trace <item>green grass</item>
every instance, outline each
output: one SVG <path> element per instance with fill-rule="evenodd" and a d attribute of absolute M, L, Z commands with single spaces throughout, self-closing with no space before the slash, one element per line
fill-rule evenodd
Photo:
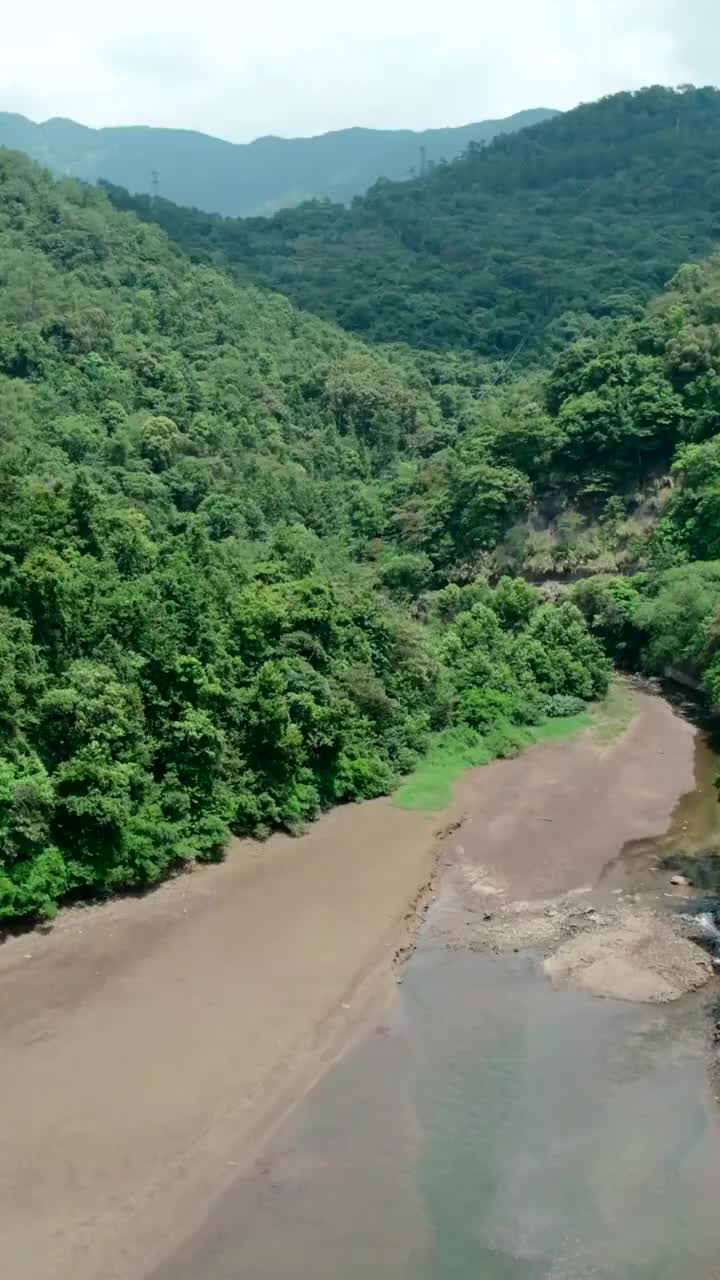
<path fill-rule="evenodd" d="M 607 745 L 624 732 L 632 719 L 635 707 L 630 689 L 626 681 L 617 678 L 612 681 L 606 697 L 592 708 L 593 735 L 596 741 L 602 745 Z"/>
<path fill-rule="evenodd" d="M 393 801 L 397 806 L 405 809 L 434 811 L 445 807 L 451 799 L 453 782 L 467 768 L 488 763 L 493 757 L 485 741 L 481 736 L 462 729 L 447 730 L 436 736 L 425 754 L 394 794 Z"/>
<path fill-rule="evenodd" d="M 585 728 L 592 728 L 594 740 L 604 746 L 622 734 L 632 719 L 634 708 L 631 692 L 626 682 L 621 679 L 614 679 L 605 698 L 577 715 L 549 719 L 539 725 L 522 729 L 506 727 L 483 737 L 465 727 L 446 730 L 436 736 L 426 753 L 394 793 L 393 802 L 399 807 L 410 810 L 439 811 L 451 802 L 454 782 L 465 769 L 486 764 L 495 759 L 514 755 L 524 748 L 544 742 L 562 740 Z"/>
<path fill-rule="evenodd" d="M 393 801 L 398 807 L 413 810 L 438 811 L 451 802 L 453 785 L 459 775 L 467 768 L 486 764 L 492 760 L 517 754 L 522 749 L 540 742 L 562 739 L 592 724 L 593 718 L 590 711 L 571 716 L 550 719 L 537 726 L 520 729 L 510 727 L 482 736 L 466 728 L 458 728 L 444 731 L 436 737 L 423 757 L 393 795 Z"/>

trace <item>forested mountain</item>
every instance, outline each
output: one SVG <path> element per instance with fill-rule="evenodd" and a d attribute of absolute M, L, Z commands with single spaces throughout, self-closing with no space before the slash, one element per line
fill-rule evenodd
<path fill-rule="evenodd" d="M 500 134 L 514 131 L 556 114 L 548 109 L 522 111 L 507 118 L 419 132 L 401 130 L 345 129 L 309 138 L 263 137 L 249 144 L 235 144 L 194 131 L 145 127 L 89 128 L 70 120 L 56 118 L 37 124 L 19 115 L 0 113 L 0 146 L 21 150 L 58 173 L 93 181 L 102 178 L 136 192 L 152 192 L 155 187 L 169 200 L 228 215 L 262 214 L 317 196 L 343 202 L 364 191 L 380 177 L 403 180 L 432 163 L 455 158 L 473 141 L 483 143 Z"/>
<path fill-rule="evenodd" d="M 113 207 L 104 192 L 67 178 L 56 180 L 21 155 L 0 151 L 0 918 L 48 915 L 67 898 L 148 885 L 188 859 L 219 857 L 229 833 L 297 829 L 330 804 L 387 793 L 431 742 L 451 740 L 477 759 L 512 751 L 547 719 L 575 712 L 606 688 L 609 661 L 658 674 L 678 664 L 720 697 L 720 258 L 684 265 L 644 308 L 639 301 L 683 247 L 698 249 L 713 237 L 720 175 L 710 155 L 718 93 L 651 90 L 582 109 L 405 186 L 423 200 L 437 194 L 437 280 L 421 273 L 419 250 L 396 262 L 395 321 L 408 320 L 444 280 L 462 348 L 465 270 L 449 256 L 449 227 L 490 246 L 483 261 L 496 338 L 484 340 L 478 312 L 472 350 L 418 350 L 405 343 L 372 345 L 248 280 L 243 254 L 233 260 L 242 282 L 207 261 L 195 263 L 157 227 Z M 355 280 L 359 240 L 342 229 L 389 199 L 365 250 L 379 262 L 388 245 L 388 211 L 405 209 L 400 186 L 381 187 L 347 212 L 319 204 L 264 222 L 225 222 L 157 201 L 138 205 L 145 219 L 166 221 L 183 247 L 224 267 L 235 248 L 266 244 L 256 263 L 289 269 L 287 228 L 316 220 L 307 244 L 308 285 L 325 244 L 332 286 Z M 526 240 L 552 286 L 555 271 L 568 297 L 540 309 L 537 274 L 520 255 Z M 548 599 L 525 579 L 612 568 Z"/>
<path fill-rule="evenodd" d="M 408 355 L 394 362 L 272 294 L 238 286 L 208 267 L 190 265 L 158 230 L 112 210 L 104 194 L 67 179 L 56 182 L 20 155 L 0 151 L 0 917 L 47 915 L 66 897 L 147 885 L 190 857 L 218 857 L 229 832 L 296 828 L 332 803 L 387 792 L 435 733 L 450 729 L 489 755 L 514 749 L 530 724 L 574 710 L 606 687 L 608 663 L 573 604 L 550 605 L 521 580 L 448 586 L 429 555 L 408 550 L 387 503 L 422 462 L 463 433 L 482 371 L 451 361 L 440 380 Z M 471 504 L 450 503 L 447 536 L 467 549 L 490 538 L 529 496 L 529 479 L 477 449 L 463 460 Z M 422 624 L 411 605 L 423 593 Z"/>
<path fill-rule="evenodd" d="M 596 576 L 576 587 L 574 596 L 594 630 L 616 662 L 661 675 L 670 667 L 682 670 L 703 683 L 715 705 L 720 704 L 720 254 L 705 262 L 682 267 L 670 289 L 653 303 L 641 322 L 621 328 L 614 340 L 593 348 L 581 344 L 564 355 L 550 381 L 548 393 L 551 403 L 564 396 L 571 439 L 580 426 L 584 448 L 594 450 L 601 468 L 613 457 L 643 456 L 656 466 L 676 446 L 655 519 L 646 527 L 640 549 L 645 571 L 630 578 Z"/>
<path fill-rule="evenodd" d="M 380 182 L 349 207 L 319 202 L 280 212 L 271 219 L 223 220 L 147 198 L 131 200 L 121 191 L 110 192 L 115 203 L 161 225 L 193 258 L 229 264 L 240 277 L 275 286 L 303 306 L 373 340 L 406 342 L 421 348 L 467 348 L 493 358 L 512 356 L 517 364 L 536 361 L 583 334 L 592 334 L 606 318 L 631 314 L 664 284 L 682 262 L 710 251 L 720 231 L 720 92 L 711 88 L 674 90 L 656 87 L 633 93 L 620 93 L 480 147 L 412 182 Z"/>

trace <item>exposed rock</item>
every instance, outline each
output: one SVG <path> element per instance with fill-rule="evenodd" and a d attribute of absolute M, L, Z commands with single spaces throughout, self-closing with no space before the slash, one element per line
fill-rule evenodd
<path fill-rule="evenodd" d="M 571 893 L 553 900 L 501 901 L 491 913 L 484 913 L 483 920 L 459 919 L 454 913 L 437 922 L 430 935 L 454 948 L 516 952 L 525 948 L 539 949 L 544 955 L 543 969 L 554 985 L 586 991 L 595 995 L 649 1003 L 666 1003 L 702 986 L 713 977 L 713 959 L 696 939 L 702 938 L 696 920 L 657 910 L 626 898 L 603 904 L 602 910 L 578 903 L 577 894 Z"/>
<path fill-rule="evenodd" d="M 587 991 L 597 995 L 626 1000 L 659 1003 L 671 1001 L 704 985 L 712 977 L 713 965 L 707 954 L 683 934 L 672 917 L 647 910 L 620 911 L 611 925 L 582 933 L 562 943 L 544 962 L 545 971 L 554 983 Z"/>

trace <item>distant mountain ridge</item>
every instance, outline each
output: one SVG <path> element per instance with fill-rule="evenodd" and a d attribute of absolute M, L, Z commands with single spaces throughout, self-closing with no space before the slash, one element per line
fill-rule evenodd
<path fill-rule="evenodd" d="M 298 305 L 372 341 L 436 350 L 467 350 L 515 364 L 544 362 L 574 338 L 593 335 L 609 318 L 632 315 L 667 283 L 682 263 L 710 254 L 720 239 L 720 90 L 710 87 L 650 88 L 615 94 L 465 152 L 449 164 L 435 166 L 424 177 L 402 182 L 380 181 L 349 205 L 314 201 L 267 218 L 227 219 L 109 187 L 112 203 L 162 227 L 192 259 L 230 268 L 238 278 L 284 292 Z"/>
<path fill-rule="evenodd" d="M 307 138 L 261 137 L 248 144 L 236 144 L 196 131 L 136 126 L 93 129 L 62 117 L 36 123 L 21 115 L 0 112 L 0 145 L 21 151 L 55 172 L 94 182 L 101 178 L 135 192 L 157 192 L 176 203 L 233 216 L 269 213 L 313 197 L 325 197 L 344 203 L 363 192 L 379 178 L 400 179 L 418 174 L 423 166 L 457 157 L 471 141 L 485 142 L 500 134 L 513 132 L 559 114 L 548 108 L 525 110 L 505 118 L 421 131 L 351 128 Z"/>

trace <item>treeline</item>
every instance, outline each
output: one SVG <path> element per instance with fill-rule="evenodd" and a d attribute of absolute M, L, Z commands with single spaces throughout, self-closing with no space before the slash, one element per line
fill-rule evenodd
<path fill-rule="evenodd" d="M 459 159 L 411 182 L 379 182 L 349 208 L 327 202 L 311 202 L 268 218 L 233 220 L 178 207 L 165 200 L 108 188 L 115 205 L 162 226 L 176 243 L 196 260 L 229 266 L 242 278 L 277 288 L 304 307 L 376 342 L 406 342 L 417 348 L 470 349 L 488 357 L 535 363 L 581 335 L 594 333 L 610 317 L 632 315 L 664 284 L 683 261 L 709 252 L 720 231 L 720 182 L 716 162 L 720 93 L 712 88 L 673 90 L 655 86 L 635 93 L 620 93 L 481 147 L 473 146 Z"/>
<path fill-rule="evenodd" d="M 619 459 L 625 449 L 634 450 L 652 465 L 663 466 L 672 450 L 672 461 L 655 519 L 646 527 L 639 546 L 644 571 L 630 578 L 598 576 L 575 587 L 574 598 L 608 652 L 620 665 L 640 668 L 658 677 L 673 668 L 701 682 L 713 703 L 720 704 L 720 256 L 682 269 L 670 289 L 651 307 L 647 320 L 618 336 L 629 367 L 641 371 L 642 381 L 629 393 L 629 382 L 621 377 L 607 378 L 607 366 L 583 359 L 582 347 L 568 353 L 561 363 L 560 379 L 575 380 L 586 425 L 594 423 L 600 460 L 615 447 Z M 615 413 L 600 413 L 603 397 L 618 406 Z"/>
<path fill-rule="evenodd" d="M 485 374 L 461 361 L 439 379 L 412 358 L 379 355 L 277 297 L 247 288 L 178 256 L 158 230 L 112 210 L 103 194 L 69 181 L 57 182 L 18 156 L 0 152 L 0 681 L 0 917 L 48 915 L 64 898 L 148 885 L 190 857 L 218 858 L 229 833 L 296 829 L 330 804 L 384 793 L 413 763 L 433 734 L 452 724 L 485 738 L 495 753 L 513 749 L 520 727 L 572 711 L 606 687 L 608 663 L 573 604 L 549 605 L 521 580 L 449 586 L 430 559 L 380 537 L 395 518 L 383 510 L 388 486 L 464 430 L 463 415 Z"/>
<path fill-rule="evenodd" d="M 564 574 L 583 569 L 664 567 L 685 560 L 714 558 L 720 555 L 720 500 L 717 495 L 718 435 L 720 428 L 720 258 L 682 267 L 665 290 L 635 319 L 616 320 L 598 337 L 579 340 L 559 356 L 546 374 L 536 373 L 493 384 L 485 367 L 456 355 L 412 355 L 442 416 L 443 437 L 407 456 L 379 482 L 386 521 L 376 532 L 423 558 L 433 574 L 463 580 L 482 573 Z"/>
<path fill-rule="evenodd" d="M 54 118 L 37 124 L 18 114 L 0 111 L 0 146 L 21 151 L 58 174 L 70 174 L 90 183 L 101 177 L 127 186 L 131 191 L 151 191 L 155 173 L 164 193 L 174 201 L 229 215 L 265 214 L 310 198 L 327 196 L 343 202 L 366 190 L 381 174 L 400 179 L 417 167 L 422 147 L 429 164 L 441 156 L 456 157 L 471 140 L 486 140 L 498 133 L 516 130 L 557 113 L 541 109 L 529 109 L 500 120 L 489 120 L 462 126 L 421 131 L 348 128 L 312 137 L 283 138 L 268 135 L 246 144 L 235 144 L 193 130 L 158 128 L 149 125 L 90 128 L 68 119 Z"/>
<path fill-rule="evenodd" d="M 621 668 L 641 671 L 660 678 L 672 674 L 688 677 L 704 690 L 711 705 L 720 705 L 720 560 L 698 562 L 660 571 L 653 571 L 630 578 L 599 575 L 579 583 L 573 588 L 572 597 L 606 651 Z"/>
<path fill-rule="evenodd" d="M 0 681 L 0 917 L 46 915 L 67 897 L 148 885 L 190 857 L 218 858 L 229 834 L 299 828 L 330 804 L 387 793 L 435 735 L 454 726 L 496 755 L 515 749 L 524 726 L 572 712 L 607 686 L 608 661 L 658 674 L 679 665 L 720 699 L 720 259 L 685 266 L 646 311 L 612 320 L 568 347 L 545 372 L 511 370 L 466 351 L 415 351 L 406 345 L 372 348 L 285 300 L 188 260 L 155 228 L 112 208 L 102 192 L 50 177 L 18 156 L 0 152 Z M 516 576 L 543 568 L 628 566 L 634 577 L 594 577 L 554 604 Z"/>

